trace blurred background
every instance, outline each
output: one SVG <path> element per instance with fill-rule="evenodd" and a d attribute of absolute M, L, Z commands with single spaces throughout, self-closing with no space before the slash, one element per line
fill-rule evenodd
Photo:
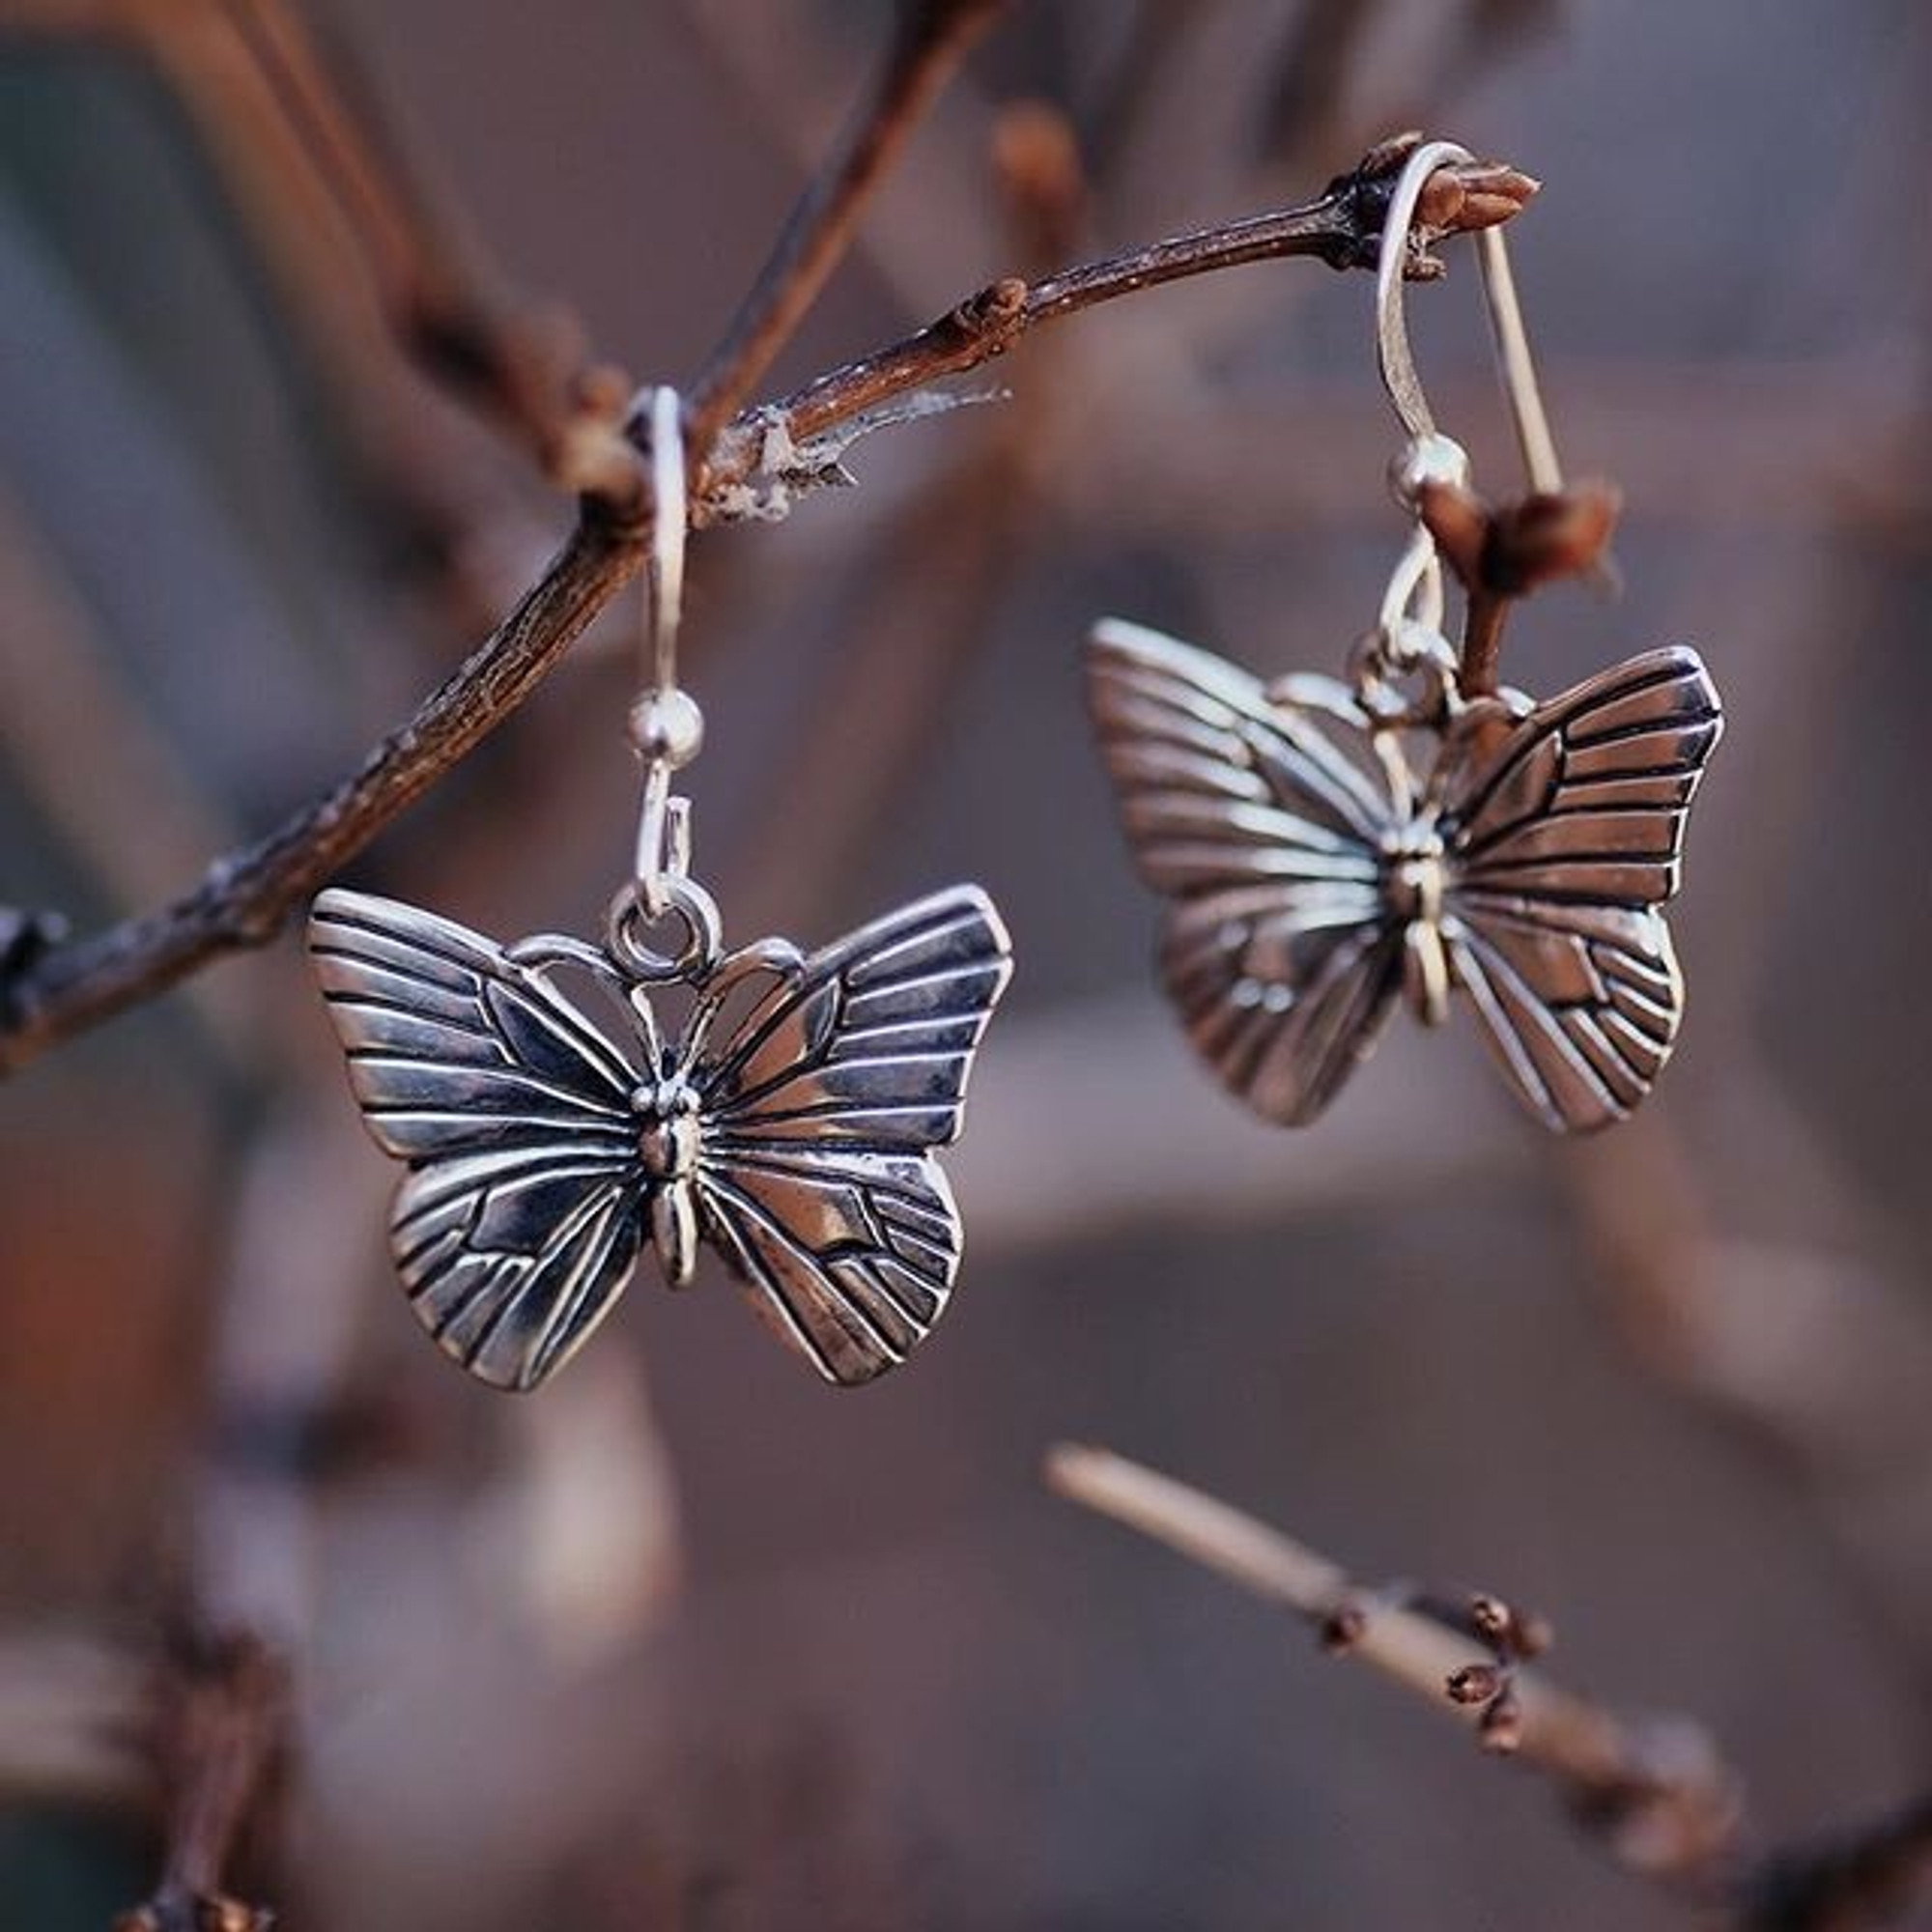
<path fill-rule="evenodd" d="M 1402 533 L 1381 480 L 1397 434 L 1373 376 L 1369 279 L 1290 262 L 1221 274 L 1082 315 L 962 386 L 1011 395 L 859 444 L 855 488 L 697 541 L 683 648 L 710 730 L 694 790 L 697 863 L 738 939 L 779 930 L 814 945 L 918 891 L 977 878 L 1005 908 L 1019 958 L 951 1167 L 971 1231 L 961 1291 L 929 1349 L 883 1386 L 834 1393 L 771 1346 L 719 1270 L 675 1300 L 648 1279 L 542 1400 L 490 1398 L 427 1348 L 396 1296 L 382 1234 L 393 1172 L 364 1137 L 296 944 L 235 959 L 26 1069 L 0 1091 L 0 1926 L 97 1927 L 152 1887 L 158 1841 L 127 1725 L 135 1666 L 186 1601 L 293 1658 L 298 1736 L 282 1833 L 256 1866 L 290 1928 L 1021 1927 L 1672 1927 L 1689 1917 L 1570 1829 L 1543 1787 L 1219 1581 L 1042 1493 L 1037 1459 L 1058 1436 L 1109 1442 L 1284 1523 L 1363 1575 L 1500 1590 L 1552 1618 L 1559 1674 L 1616 1705 L 1702 1722 L 1746 1777 L 1763 1843 L 1855 1826 L 1932 1783 L 1932 1111 L 1927 805 L 1925 131 L 1932 20 L 1903 0 L 1020 0 L 940 102 L 771 388 L 915 327 L 984 282 L 1308 197 L 1388 131 L 1426 126 L 1544 181 L 1511 241 L 1568 464 L 1624 486 L 1620 599 L 1561 587 L 1518 613 L 1507 671 L 1544 694 L 1637 648 L 1695 641 L 1731 713 L 1691 833 L 1678 932 L 1690 1017 L 1662 1092 L 1637 1122 L 1574 1149 L 1520 1119 L 1466 1023 L 1429 1037 L 1403 1024 L 1317 1129 L 1270 1132 L 1212 1089 L 1151 988 L 1153 909 L 1130 877 L 1082 717 L 1077 645 L 1096 613 L 1131 614 L 1272 672 L 1333 668 L 1372 613 Z M 280 17 L 249 0 L 0 0 L 0 898 L 90 926 L 164 900 L 347 767 L 488 631 L 567 527 L 571 508 L 396 349 L 341 199 L 320 193 L 260 61 Z M 710 348 L 876 59 L 891 13 L 871 0 L 337 1 L 302 18 L 347 55 L 463 245 L 642 379 L 687 379 Z M 592 929 L 628 852 L 637 780 L 623 738 L 637 604 L 627 596 L 514 720 L 349 872 L 494 933 Z M 1411 312 L 1435 410 L 1493 491 L 1516 482 L 1466 248 Z"/>

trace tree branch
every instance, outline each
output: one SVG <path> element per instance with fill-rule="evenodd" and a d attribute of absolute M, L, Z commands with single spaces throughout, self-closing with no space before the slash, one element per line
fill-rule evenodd
<path fill-rule="evenodd" d="M 915 334 L 816 378 L 784 397 L 742 417 L 725 432 L 696 512 L 702 523 L 759 513 L 743 502 L 742 492 L 762 467 L 759 452 L 776 428 L 800 454 L 793 473 L 779 482 L 818 481 L 810 445 L 909 393 L 969 371 L 1012 350 L 1029 332 L 1092 307 L 1176 281 L 1261 262 L 1309 257 L 1337 270 L 1374 269 L 1390 192 L 1416 137 L 1406 135 L 1380 145 L 1310 203 L 1221 224 L 1132 249 L 1034 281 L 1009 276 L 983 287 Z M 1527 203 L 1540 185 L 1509 166 L 1474 163 L 1444 168 L 1433 176 L 1418 211 L 1410 273 L 1416 280 L 1439 277 L 1442 266 L 1429 251 L 1440 239 L 1506 222 Z"/>
<path fill-rule="evenodd" d="M 232 35 L 274 113 L 358 243 L 378 301 L 394 335 L 429 371 L 524 443 L 551 474 L 565 481 L 584 398 L 582 346 L 575 327 L 558 314 L 522 312 L 487 290 L 477 265 L 453 241 L 370 86 L 340 41 L 324 41 L 282 0 L 248 0 L 215 14 L 208 30 Z M 169 15 L 150 30 L 166 39 Z"/>
<path fill-rule="evenodd" d="M 1744 1889 L 1743 1932 L 1850 1932 L 1853 1927 L 1889 1922 L 1909 1895 L 1932 1879 L 1932 1793 L 1922 1793 L 1893 1814 L 1856 1833 L 1775 1854 L 1762 1861 Z"/>
<path fill-rule="evenodd" d="M 1046 1459 L 1045 1481 L 1061 1495 L 1161 1541 L 1304 1619 L 1332 1652 L 1358 1660 L 1418 1693 L 1435 1709 L 1472 1721 L 1486 1744 L 1512 1752 L 1547 1776 L 1576 1819 L 1629 1867 L 1698 1896 L 1710 1895 L 1729 1867 L 1741 1815 L 1737 1782 L 1699 1729 L 1681 1719 L 1628 1721 L 1519 1665 L 1548 1638 L 1492 1598 L 1471 1599 L 1465 1608 L 1405 1592 L 1363 1590 L 1335 1563 L 1225 1503 L 1102 1449 L 1059 1444 Z"/>
<path fill-rule="evenodd" d="M 158 1753 L 170 1798 L 167 1854 L 160 1883 L 150 1901 L 122 1916 L 116 1932 L 268 1932 L 272 1917 L 228 1894 L 226 1877 L 239 1846 L 265 1797 L 280 1756 L 286 1714 L 286 1686 L 281 1665 L 262 1645 L 247 1637 L 200 1642 L 175 1665 L 178 1680 L 170 1684 Z"/>
<path fill-rule="evenodd" d="M 703 459 L 797 327 L 848 244 L 860 212 L 938 90 L 1009 0 L 919 0 L 906 10 L 874 94 L 827 165 L 818 173 L 791 213 L 762 270 L 695 385 L 689 400 L 687 437 L 701 477 Z"/>
<path fill-rule="evenodd" d="M 202 145 L 227 183 L 237 216 L 251 228 L 258 247 L 279 266 L 293 321 L 316 336 L 318 315 L 336 313 L 350 286 L 366 293 L 377 320 L 405 355 L 533 456 L 552 480 L 571 490 L 623 487 L 629 467 L 618 436 L 630 384 L 585 362 L 581 329 L 563 312 L 506 299 L 410 162 L 408 148 L 344 43 L 303 17 L 285 0 L 233 0 L 233 4 L 183 8 L 166 0 L 40 0 L 9 12 L 10 32 L 100 40 L 130 49 L 163 78 L 196 126 Z"/>
<path fill-rule="evenodd" d="M 650 522 L 639 472 L 630 464 L 630 487 L 584 497 L 577 529 L 515 611 L 403 724 L 384 738 L 350 775 L 254 844 L 214 861 L 198 886 L 168 905 L 88 937 L 29 948 L 0 981 L 0 1074 L 15 1069 L 66 1039 L 163 991 L 221 955 L 270 942 L 298 906 L 516 709 L 638 568 Z M 1381 146 L 1307 206 L 1225 224 L 1027 283 L 1014 277 L 992 285 L 916 335 L 818 379 L 779 403 L 742 413 L 721 439 L 692 518 L 701 524 L 781 514 L 792 489 L 822 480 L 826 458 L 812 448 L 842 427 L 848 439 L 891 402 L 1006 352 L 1031 329 L 1159 284 L 1264 260 L 1310 257 L 1339 268 L 1373 265 L 1390 186 L 1407 150 L 1408 138 Z M 1442 236 L 1510 218 L 1537 186 L 1509 168 L 1474 166 L 1440 170 L 1424 197 L 1412 273 L 1439 273 L 1426 244 Z"/>
<path fill-rule="evenodd" d="M 39 945 L 14 979 L 0 983 L 0 1071 L 12 1070 L 52 1045 L 182 980 L 218 956 L 271 941 L 294 910 L 517 707 L 636 569 L 639 554 L 636 535 L 592 505 L 537 584 L 500 626 L 403 725 L 384 738 L 350 775 L 260 841 L 214 861 L 195 889 L 159 910 L 79 940 Z"/>

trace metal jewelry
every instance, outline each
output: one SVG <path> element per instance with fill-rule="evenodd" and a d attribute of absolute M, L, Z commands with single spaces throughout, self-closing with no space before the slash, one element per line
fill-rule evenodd
<path fill-rule="evenodd" d="M 864 1383 L 902 1361 L 942 1314 L 960 1261 L 962 1225 L 933 1151 L 957 1137 L 974 1052 L 1010 972 L 1009 940 L 988 896 L 965 885 L 905 906 L 812 954 L 775 937 L 726 952 L 717 902 L 690 874 L 690 805 L 671 785 L 701 747 L 702 718 L 674 671 L 688 501 L 680 401 L 666 387 L 652 397 L 654 541 L 648 574 L 647 688 L 629 718 L 645 777 L 633 876 L 611 899 L 602 944 L 544 933 L 506 946 L 408 904 L 332 888 L 315 901 L 307 942 L 367 1127 L 383 1150 L 409 1164 L 389 1217 L 392 1253 L 414 1313 L 444 1351 L 492 1387 L 527 1391 L 558 1370 L 610 1310 L 647 1242 L 668 1287 L 690 1283 L 702 1240 L 718 1251 L 775 1332 L 834 1383 Z M 566 971 L 599 988 L 622 1024 L 600 1028 L 554 982 Z"/>
<path fill-rule="evenodd" d="M 1378 263 L 1378 340 L 1382 378 L 1407 436 L 1390 475 L 1413 527 L 1371 630 L 1355 648 L 1343 680 L 1302 672 L 1266 684 L 1219 657 L 1129 622 L 1106 618 L 1094 628 L 1088 656 L 1090 708 L 1139 872 L 1165 901 L 1160 974 L 1198 1051 L 1227 1087 L 1263 1117 L 1285 1125 L 1312 1122 L 1375 1045 L 1401 996 L 1427 1025 L 1444 1019 L 1453 989 L 1464 995 L 1514 1093 L 1552 1130 L 1580 1132 L 1624 1120 L 1651 1090 L 1678 1033 L 1685 988 L 1661 907 L 1677 890 L 1687 810 L 1722 726 L 1719 697 L 1695 651 L 1677 645 L 1626 660 L 1550 700 L 1462 691 L 1460 656 L 1444 635 L 1444 566 L 1416 503 L 1427 481 L 1467 482 L 1467 455 L 1436 429 L 1411 360 L 1402 308 L 1403 274 L 1418 196 L 1434 170 L 1471 156 L 1440 140 L 1417 149 L 1393 192 Z M 1562 488 L 1499 229 L 1480 233 L 1484 285 L 1520 446 L 1535 491 Z"/>

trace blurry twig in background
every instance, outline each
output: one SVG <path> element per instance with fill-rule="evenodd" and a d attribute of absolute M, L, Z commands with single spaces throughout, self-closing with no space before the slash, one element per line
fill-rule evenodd
<path fill-rule="evenodd" d="M 447 215 L 415 177 L 397 132 L 379 112 L 375 94 L 337 44 L 327 43 L 280 0 L 8 0 L 0 23 L 9 33 L 106 39 L 123 43 L 164 75 L 235 189 L 241 211 L 289 293 L 288 311 L 298 325 L 338 334 L 345 310 L 371 305 L 404 352 L 534 455 L 547 473 L 571 488 L 596 488 L 586 415 L 605 421 L 605 461 L 613 455 L 607 428 L 625 392 L 620 381 L 613 397 L 584 365 L 580 331 L 560 311 L 525 311 L 490 290 L 478 262 L 454 241 Z"/>
<path fill-rule="evenodd" d="M 67 844 L 118 897 L 136 901 L 156 895 L 235 831 L 213 797 L 114 668 L 84 601 L 61 576 L 57 557 L 39 537 L 13 492 L 0 485 L 0 606 L 8 614 L 0 630 L 0 748 L 14 775 L 33 786 Z M 242 1063 L 251 1029 L 237 987 L 203 981 L 193 989 L 199 1016 L 231 1065 Z M 145 836 L 129 840 L 125 828 L 138 821 Z M 85 744 L 90 755 L 76 760 L 75 747 Z"/>
<path fill-rule="evenodd" d="M 949 703 L 991 638 L 990 614 L 1026 564 L 1039 502 L 1034 457 L 1047 438 L 1063 388 L 1039 368 L 1036 407 L 1024 414 L 1000 412 L 973 447 L 925 482 L 878 530 L 865 573 L 867 599 L 861 623 L 821 675 L 819 703 L 830 725 L 792 742 L 769 790 L 774 800 L 810 796 L 820 803 L 809 821 L 795 825 L 781 848 L 760 843 L 747 895 L 782 930 L 835 893 L 889 815 L 887 809 L 943 724 Z M 1079 156 L 1065 117 L 1043 102 L 1025 102 L 1007 110 L 995 124 L 992 156 L 1013 249 L 1025 263 L 1061 259 L 1077 241 L 1086 199 Z M 863 755 L 855 756 L 847 720 L 863 721 Z"/>
<path fill-rule="evenodd" d="M 121 1918 L 116 1932 L 267 1932 L 272 1916 L 229 1894 L 228 1874 L 245 1835 L 268 1803 L 282 1750 L 287 1696 L 283 1668 L 264 1647 L 249 1638 L 193 1640 L 166 1673 L 157 1757 L 165 1775 L 169 1804 L 168 1849 L 162 1879 L 151 1900 Z"/>
<path fill-rule="evenodd" d="M 9 1633 L 0 1642 L 0 1798 L 126 1800 L 140 1795 L 144 1775 L 139 1733 L 149 1715 L 149 1684 L 139 1662 L 125 1651 L 71 1635 Z"/>
<path fill-rule="evenodd" d="M 1747 1932 L 1853 1932 L 1853 1928 L 1888 1923 L 1932 1873 L 1932 1794 L 1920 1794 L 1890 1817 L 1861 1831 L 1780 1851 L 1763 1861 L 1747 1885 L 1742 1921 Z"/>
<path fill-rule="evenodd" d="M 0 987 L 0 1068 L 14 1069 L 75 1034 L 159 993 L 220 955 L 273 940 L 292 912 L 516 709 L 637 569 L 650 513 L 633 497 L 585 495 L 577 528 L 519 606 L 406 724 L 380 741 L 354 773 L 256 844 L 215 860 L 199 885 L 170 905 L 88 937 L 43 948 Z M 742 415 L 720 438 L 705 499 L 692 506 L 696 523 L 781 513 L 782 502 L 747 486 L 775 446 L 788 453 L 890 400 L 1004 353 L 1031 328 L 1163 282 L 1263 260 L 1308 257 L 1341 268 L 1373 264 L 1389 189 L 1407 148 L 1391 141 L 1309 205 L 1203 231 L 1031 283 L 1012 277 L 981 292 L 917 335 L 818 380 L 779 404 Z M 1480 165 L 1441 169 L 1423 193 L 1418 243 L 1510 219 L 1535 190 L 1535 183 L 1506 167 Z M 835 198 L 822 205 L 821 218 L 848 233 L 851 209 Z M 709 392 L 712 409 L 737 402 L 738 376 Z M 791 251 L 820 275 L 816 250 L 800 241 Z M 1438 268 L 1419 245 L 1413 272 L 1426 275 Z M 703 469 L 708 452 L 694 445 L 694 469 Z M 904 89 L 887 90 L 884 104 L 895 107 Z M 824 481 L 812 463 L 806 480 Z"/>
<path fill-rule="evenodd" d="M 1048 1454 L 1045 1479 L 1059 1494 L 1153 1537 L 1302 1617 L 1333 1653 L 1357 1659 L 1421 1694 L 1433 1707 L 1468 1719 L 1486 1738 L 1549 1776 L 1577 1820 L 1630 1868 L 1697 1896 L 1710 1894 L 1733 1854 L 1740 1816 L 1736 1779 L 1699 1728 L 1682 1719 L 1626 1720 L 1528 1671 L 1445 1608 L 1405 1592 L 1364 1590 L 1334 1563 L 1216 1499 L 1102 1449 L 1062 1444 Z M 1507 1630 L 1517 1619 L 1487 1614 L 1494 1599 L 1471 1601 L 1476 1621 Z"/>
<path fill-rule="evenodd" d="M 688 403 L 688 437 L 697 460 L 696 495 L 703 495 L 702 465 L 719 437 L 794 331 L 849 244 L 860 213 L 930 101 L 971 45 L 1003 9 L 1007 0 L 920 0 L 903 14 L 875 93 L 846 133 L 835 155 L 819 169 L 788 217 L 759 275 L 694 385 Z"/>
<path fill-rule="evenodd" d="M 1742 1785 L 1701 1728 L 1682 1719 L 1624 1719 L 1520 1666 L 1548 1646 L 1548 1629 L 1488 1595 L 1458 1605 L 1406 1589 L 1364 1590 L 1332 1561 L 1211 1496 L 1103 1449 L 1062 1443 L 1048 1453 L 1044 1478 L 1058 1494 L 1149 1535 L 1293 1612 L 1312 1626 L 1330 1654 L 1359 1659 L 1445 1711 L 1471 1719 L 1485 1744 L 1519 1757 L 1549 1777 L 1577 1824 L 1629 1868 L 1721 1914 L 1740 1932 L 1843 1932 L 1883 1922 L 1912 1888 L 1932 1876 L 1932 1801 L 1921 1795 L 1882 1822 L 1833 1840 L 1746 1860 L 1742 1852 Z"/>

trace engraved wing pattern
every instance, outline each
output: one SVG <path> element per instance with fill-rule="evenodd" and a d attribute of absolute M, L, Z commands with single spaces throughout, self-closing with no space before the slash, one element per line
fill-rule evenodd
<path fill-rule="evenodd" d="M 1426 924 L 1518 1096 L 1550 1128 L 1586 1131 L 1623 1119 L 1647 1093 L 1671 1051 L 1682 1009 L 1682 980 L 1660 907 L 1676 891 L 1687 810 L 1722 725 L 1719 698 L 1695 652 L 1680 646 L 1628 660 L 1522 716 L 1496 699 L 1475 701 L 1453 724 L 1419 802 L 1378 777 L 1366 718 L 1334 701 L 1319 707 L 1272 696 L 1255 678 L 1203 650 L 1113 620 L 1096 630 L 1089 660 L 1089 697 L 1129 842 L 1143 876 L 1167 901 L 1161 951 L 1163 977 L 1197 1047 L 1232 1091 L 1265 1117 L 1289 1125 L 1313 1120 L 1375 1044 L 1405 983 L 1405 959 Z M 1416 855 L 1435 852 L 1440 904 L 1420 911 L 1400 876 Z"/>
<path fill-rule="evenodd" d="M 1230 1090 L 1269 1121 L 1298 1125 L 1316 1118 L 1381 1034 L 1403 984 L 1404 928 L 1384 902 L 1382 849 L 1406 815 L 1388 784 L 1344 753 L 1314 715 L 1273 702 L 1258 679 L 1214 655 L 1140 626 L 1111 619 L 1096 628 L 1088 657 L 1089 700 L 1127 837 L 1143 879 L 1168 901 L 1160 951 L 1161 975 L 1197 1048 Z"/>
<path fill-rule="evenodd" d="M 528 1390 L 568 1360 L 611 1305 L 651 1233 L 653 1189 L 685 1182 L 650 1175 L 639 1150 L 651 1082 L 541 974 L 482 935 L 406 904 L 332 889 L 315 903 L 309 945 L 368 1128 L 384 1151 L 411 1164 L 390 1212 L 391 1246 L 412 1307 L 443 1350 L 492 1386 Z M 654 1072 L 689 1080 L 696 1104 L 696 1150 L 689 1179 L 701 1226 L 777 1333 L 832 1381 L 861 1383 L 901 1361 L 938 1320 L 957 1272 L 962 1230 L 933 1150 L 957 1137 L 972 1056 L 1010 971 L 1009 941 L 984 894 L 961 888 L 914 903 L 780 973 L 722 1040 L 705 1037 L 703 1018 Z"/>
<path fill-rule="evenodd" d="M 957 1137 L 973 1053 L 1010 973 L 1009 943 L 991 902 L 975 888 L 957 888 L 898 910 L 808 958 L 798 978 L 781 982 L 696 1070 L 704 1125 L 696 1186 L 706 1233 L 748 1284 L 756 1310 L 829 1380 L 866 1382 L 902 1360 L 943 1312 L 958 1266 L 962 1228 L 944 1176 L 929 1151 Z"/>
<path fill-rule="evenodd" d="M 562 1364 L 607 1312 L 632 1268 L 643 1236 L 642 1184 L 629 1097 L 638 1076 L 572 1004 L 482 935 L 406 904 L 333 888 L 318 898 L 309 924 L 309 947 L 369 1130 L 384 1151 L 412 1164 L 391 1208 L 391 1245 L 412 1308 L 440 1348 L 486 1383 L 527 1390 Z"/>
<path fill-rule="evenodd" d="M 1687 811 L 1722 727 L 1719 696 L 1695 651 L 1678 646 L 1643 654 L 1594 676 L 1518 722 L 1480 711 L 1449 745 L 1432 786 L 1454 858 L 1443 927 L 1452 972 L 1479 1012 L 1498 1061 L 1528 1106 L 1552 1129 L 1589 1131 L 1624 1119 L 1646 1095 L 1671 1051 L 1681 1017 L 1684 985 L 1661 906 L 1678 890 Z"/>

